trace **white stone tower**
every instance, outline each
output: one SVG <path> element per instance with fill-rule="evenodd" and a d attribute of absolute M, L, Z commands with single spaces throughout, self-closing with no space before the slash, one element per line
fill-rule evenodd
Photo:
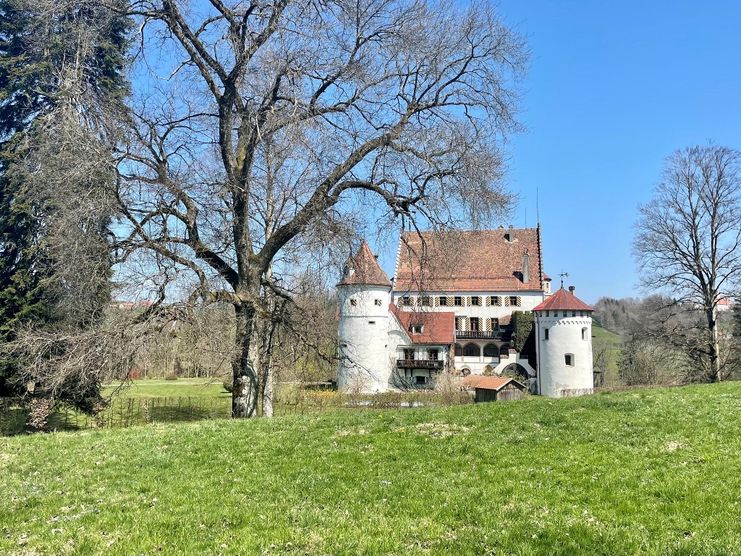
<path fill-rule="evenodd" d="M 389 362 L 387 354 L 389 323 L 389 312 L 392 284 L 382 269 L 367 243 L 363 241 L 357 253 L 348 260 L 342 280 L 337 284 L 339 311 L 339 353 L 340 359 L 337 378 L 338 388 L 342 391 L 354 391 L 368 393 L 389 390 L 390 375 Z"/>
<path fill-rule="evenodd" d="M 561 397 L 585 394 L 593 392 L 592 327 L 592 308 L 575 296 L 573 286 L 567 291 L 562 288 L 533 309 L 535 317 L 538 392 L 542 395 L 550 397 Z"/>

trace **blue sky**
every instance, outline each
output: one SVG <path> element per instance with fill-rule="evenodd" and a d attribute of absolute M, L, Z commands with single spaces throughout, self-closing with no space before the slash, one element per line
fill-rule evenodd
<path fill-rule="evenodd" d="M 577 294 L 590 303 L 602 296 L 621 297 L 638 295 L 636 264 L 630 251 L 638 203 L 647 202 L 662 170 L 665 157 L 678 148 L 711 142 L 739 148 L 741 144 L 741 1 L 626 1 L 500 0 L 499 7 L 506 22 L 526 37 L 531 51 L 531 66 L 524 84 L 521 119 L 528 131 L 510 139 L 509 188 L 520 194 L 521 201 L 510 222 L 516 226 L 533 226 L 536 221 L 536 187 L 539 192 L 546 272 L 555 278 L 562 271 L 570 272 L 569 282 L 577 286 Z M 388 271 L 393 272 L 393 253 L 383 253 L 382 260 Z"/>

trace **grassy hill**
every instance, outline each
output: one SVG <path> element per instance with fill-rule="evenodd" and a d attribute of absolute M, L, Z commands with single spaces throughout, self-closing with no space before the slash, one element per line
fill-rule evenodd
<path fill-rule="evenodd" d="M 741 411 L 741 382 L 670 389 L 650 389 L 561 400 L 533 398 L 515 402 L 416 410 L 353 411 L 245 422 L 213 421 L 190 424 L 2 438 L 0 448 L 0 554 L 545 554 L 741 554 L 741 435 L 737 432 Z"/>

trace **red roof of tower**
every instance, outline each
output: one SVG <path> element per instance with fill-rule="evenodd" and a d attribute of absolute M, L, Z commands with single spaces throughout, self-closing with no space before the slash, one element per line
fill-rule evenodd
<path fill-rule="evenodd" d="M 429 344 L 448 345 L 453 344 L 455 340 L 454 325 L 454 312 L 420 311 L 421 312 L 400 311 L 395 304 L 390 304 L 389 309 L 392 314 L 394 314 L 414 344 Z M 417 334 L 412 332 L 412 325 L 422 325 L 422 332 Z"/>
<path fill-rule="evenodd" d="M 593 308 L 579 299 L 574 294 L 562 288 L 550 296 L 540 304 L 533 308 L 533 311 L 557 310 L 568 310 L 593 311 Z"/>
<path fill-rule="evenodd" d="M 372 285 L 391 286 L 391 282 L 386 274 L 381 268 L 376 257 L 365 240 L 363 240 L 356 254 L 349 258 L 344 276 L 338 285 Z"/>
<path fill-rule="evenodd" d="M 395 291 L 542 291 L 542 262 L 538 228 L 499 228 L 494 230 L 433 232 L 406 232 L 401 236 L 396 272 Z M 528 269 L 524 268 L 526 258 Z"/>

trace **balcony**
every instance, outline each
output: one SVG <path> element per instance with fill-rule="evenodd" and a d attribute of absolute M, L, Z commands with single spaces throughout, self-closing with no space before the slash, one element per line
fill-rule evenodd
<path fill-rule="evenodd" d="M 443 367 L 443 360 L 414 359 L 399 359 L 397 362 L 397 368 L 406 369 L 428 369 L 441 370 Z"/>
<path fill-rule="evenodd" d="M 501 340 L 505 339 L 505 335 L 509 335 L 512 333 L 501 329 L 496 331 L 484 331 L 462 330 L 456 330 L 455 335 L 456 339 L 488 339 Z"/>

